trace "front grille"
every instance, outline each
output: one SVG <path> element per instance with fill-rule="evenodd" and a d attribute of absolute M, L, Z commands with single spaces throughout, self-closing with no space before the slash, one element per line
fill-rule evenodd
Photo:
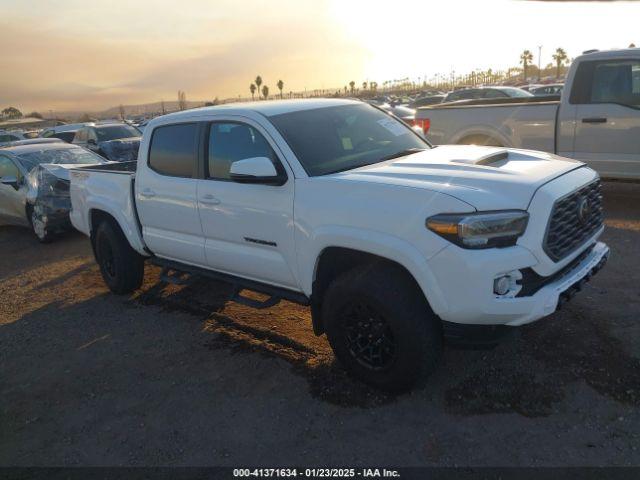
<path fill-rule="evenodd" d="M 555 201 L 552 211 L 543 245 L 545 253 L 554 261 L 558 261 L 564 258 L 580 246 L 598 231 L 603 223 L 603 214 L 601 188 L 601 180 L 597 180 Z"/>

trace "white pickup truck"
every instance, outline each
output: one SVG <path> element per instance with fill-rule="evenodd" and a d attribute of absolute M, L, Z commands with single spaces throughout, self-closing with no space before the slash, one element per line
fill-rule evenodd
<path fill-rule="evenodd" d="M 553 153 L 586 162 L 603 177 L 640 180 L 640 48 L 623 50 L 587 53 L 575 59 L 571 66 L 559 101 L 543 97 L 462 101 L 421 108 L 416 112 L 415 120 L 425 131 L 429 140 L 435 144 L 470 144 L 532 149 Z"/>
<path fill-rule="evenodd" d="M 436 365 L 444 336 L 498 330 L 529 323 L 552 313 L 602 267 L 610 249 L 598 240 L 604 226 L 598 173 L 582 163 L 545 153 L 474 146 L 433 147 L 407 125 L 368 103 L 345 100 L 295 100 L 234 104 L 186 111 L 155 118 L 146 128 L 136 162 L 74 169 L 71 174 L 72 224 L 90 238 L 104 280 L 114 293 L 127 293 L 141 286 L 145 260 L 164 267 L 163 278 L 171 282 L 176 272 L 206 275 L 236 284 L 235 301 L 261 308 L 283 299 L 310 305 L 315 334 L 326 333 L 337 358 L 357 377 L 382 389 L 403 390 Z M 243 288 L 264 293 L 269 297 L 261 302 L 240 293 Z"/>

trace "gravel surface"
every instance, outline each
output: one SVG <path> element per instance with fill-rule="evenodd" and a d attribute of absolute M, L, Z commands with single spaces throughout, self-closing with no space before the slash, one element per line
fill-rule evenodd
<path fill-rule="evenodd" d="M 0 226 L 0 465 L 182 465 L 285 466 L 455 465 L 459 466 L 640 465 L 640 184 L 605 184 L 606 232 L 604 238 L 613 251 L 607 267 L 563 310 L 542 321 L 516 330 L 492 351 L 446 347 L 440 368 L 410 393 L 399 396 L 385 395 L 348 378 L 335 362 L 325 338 L 312 335 L 309 309 L 285 302 L 260 312 L 229 302 L 231 287 L 223 283 L 197 279 L 181 288 L 159 282 L 159 269 L 147 265 L 144 288 L 130 296 L 114 296 L 107 291 L 96 268 L 87 239 L 73 232 L 48 245 L 40 245 L 26 229 Z"/>

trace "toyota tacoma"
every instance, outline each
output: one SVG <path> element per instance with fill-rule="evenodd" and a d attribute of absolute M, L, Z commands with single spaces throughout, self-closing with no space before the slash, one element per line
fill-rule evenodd
<path fill-rule="evenodd" d="M 145 260 L 162 267 L 165 281 L 181 282 L 187 273 L 225 280 L 237 286 L 232 300 L 261 309 L 284 299 L 310 306 L 314 333 L 325 334 L 337 358 L 355 377 L 384 390 L 404 390 L 436 367 L 444 339 L 487 329 L 518 327 L 549 315 L 571 297 L 604 265 L 610 249 L 598 240 L 604 228 L 599 176 L 595 171 L 578 161 L 534 151 L 473 146 L 431 146 L 420 134 L 401 121 L 372 105 L 350 100 L 319 99 L 230 104 L 175 113 L 152 119 L 144 133 L 137 162 L 75 168 L 71 173 L 71 222 L 89 237 L 104 280 L 113 293 L 126 294 L 142 285 Z M 267 294 L 264 301 L 242 294 L 245 289 Z"/>

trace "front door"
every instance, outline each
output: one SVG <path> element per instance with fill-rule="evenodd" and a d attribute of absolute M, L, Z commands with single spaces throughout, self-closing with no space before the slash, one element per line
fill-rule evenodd
<path fill-rule="evenodd" d="M 198 205 L 205 241 L 206 263 L 215 270 L 258 281 L 266 281 L 286 288 L 297 289 L 297 284 L 291 267 L 295 264 L 293 212 L 294 188 L 293 175 L 278 158 L 275 145 L 258 125 L 248 121 L 215 121 L 209 125 L 206 145 L 204 177 L 198 184 Z M 278 171 L 286 171 L 288 179 L 282 186 L 238 183 L 230 179 L 230 167 L 233 162 L 254 157 L 269 157 Z"/>
<path fill-rule="evenodd" d="M 17 190 L 14 186 L 0 183 L 0 224 L 28 225 L 25 209 L 26 187 L 23 176 L 18 168 L 10 158 L 0 155 L 0 178 L 14 177 L 19 181 Z"/>
<path fill-rule="evenodd" d="M 582 96 L 576 100 L 576 126 L 573 157 L 586 162 L 603 176 L 622 178 L 640 178 L 640 59 L 625 59 L 621 60 L 605 60 L 582 63 L 575 77 L 585 82 Z"/>

